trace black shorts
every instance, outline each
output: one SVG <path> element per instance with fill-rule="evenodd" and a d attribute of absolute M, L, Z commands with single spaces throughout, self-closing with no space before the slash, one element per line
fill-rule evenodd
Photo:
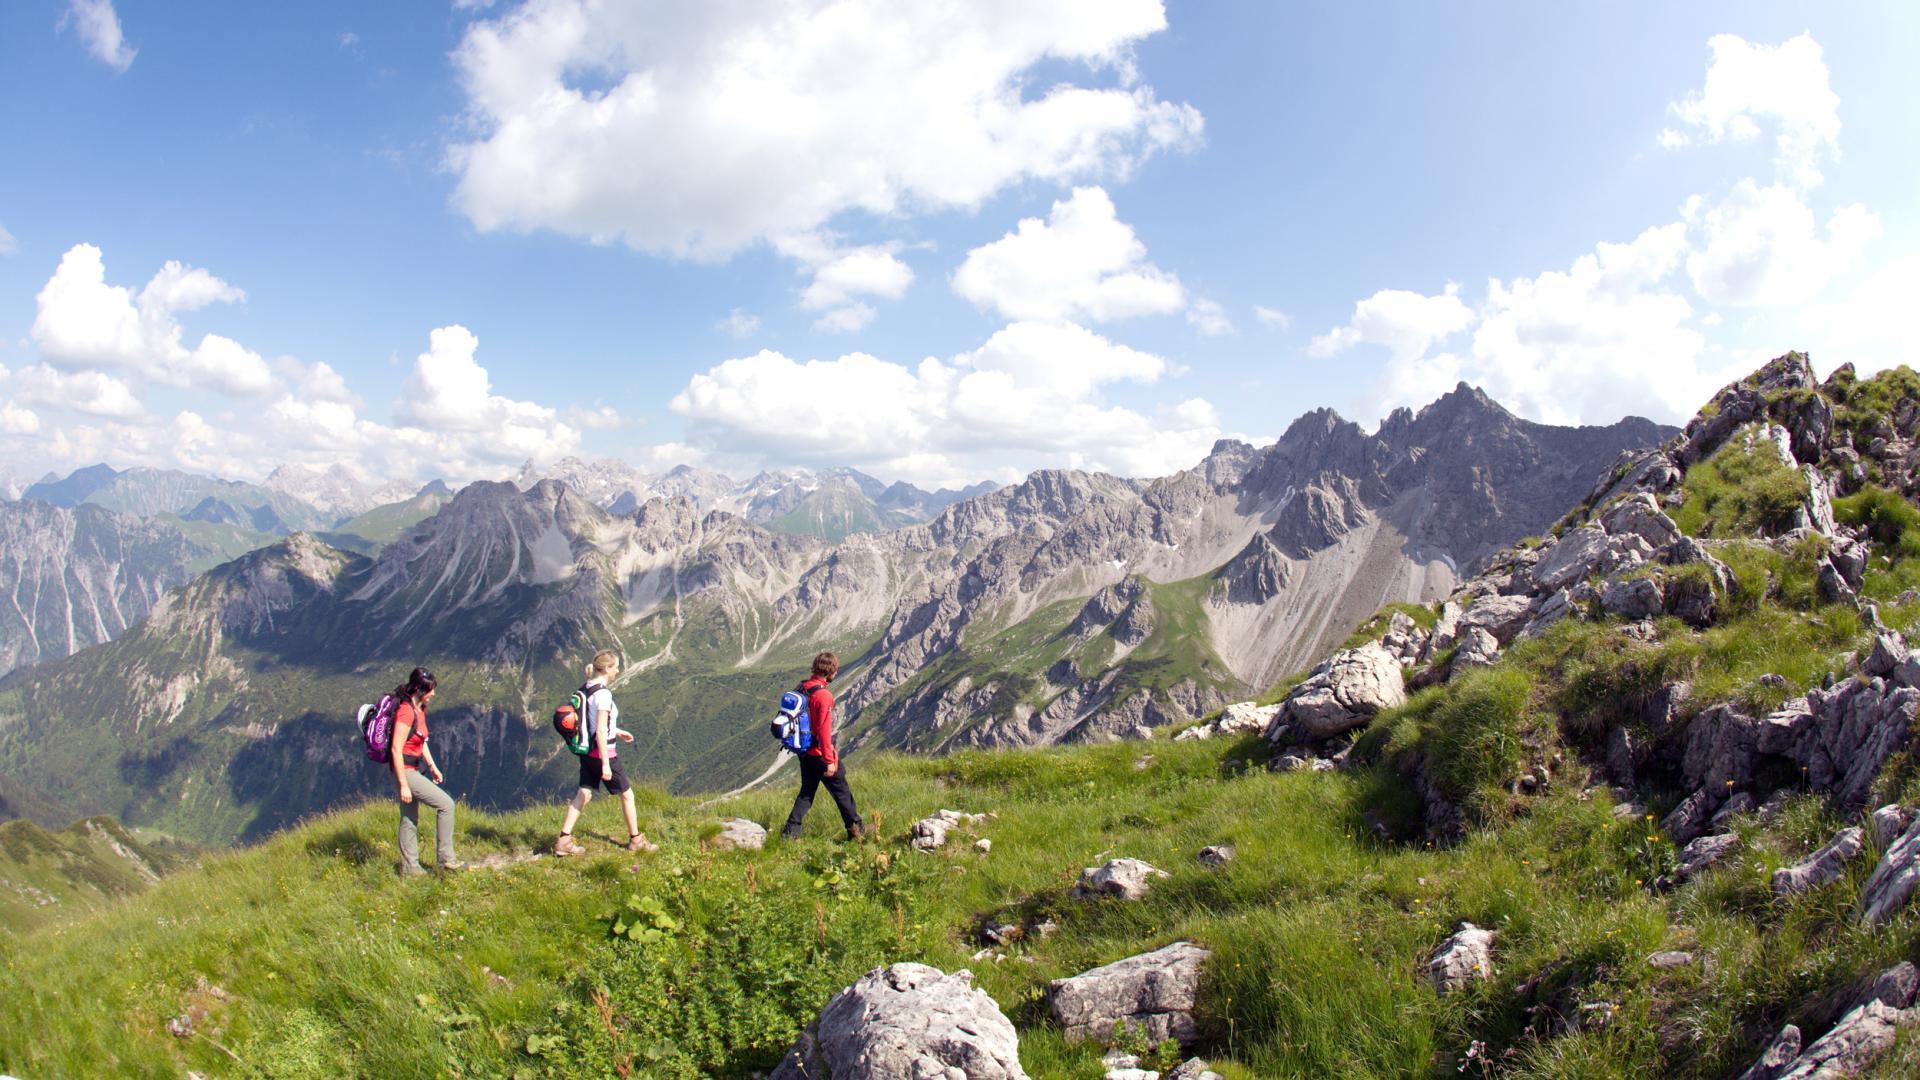
<path fill-rule="evenodd" d="M 585 789 L 603 788 L 609 795 L 620 795 L 630 790 L 631 786 L 618 757 L 611 759 L 611 779 L 602 781 L 602 760 L 582 755 L 579 759 L 580 767 L 578 787 Z"/>

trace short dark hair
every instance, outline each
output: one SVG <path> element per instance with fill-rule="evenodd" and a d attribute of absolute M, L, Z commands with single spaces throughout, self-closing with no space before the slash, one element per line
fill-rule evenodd
<path fill-rule="evenodd" d="M 818 654 L 812 662 L 811 672 L 813 676 L 825 678 L 831 681 L 837 674 L 839 667 L 839 662 L 836 655 L 830 651 L 825 651 Z"/>

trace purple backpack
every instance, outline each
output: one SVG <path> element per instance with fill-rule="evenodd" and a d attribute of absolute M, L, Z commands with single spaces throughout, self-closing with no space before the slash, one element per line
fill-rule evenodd
<path fill-rule="evenodd" d="M 385 764 L 391 762 L 390 746 L 392 738 L 394 718 L 400 699 L 392 694 L 382 695 L 377 704 L 363 704 L 358 711 L 358 720 L 367 758 L 371 761 Z"/>

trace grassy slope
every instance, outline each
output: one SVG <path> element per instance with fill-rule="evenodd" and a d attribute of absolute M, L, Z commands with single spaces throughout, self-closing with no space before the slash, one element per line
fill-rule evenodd
<path fill-rule="evenodd" d="M 1044 606 L 1012 625 L 997 629 L 988 624 L 970 625 L 961 647 L 938 658 L 909 681 L 866 711 L 866 716 L 881 717 L 893 703 L 906 700 L 929 685 L 951 684 L 967 676 L 976 688 L 991 682 L 1001 685 L 993 714 L 1004 715 L 1019 703 L 1039 711 L 1052 702 L 1054 690 L 1041 675 L 1062 659 L 1071 659 L 1086 677 L 1096 677 L 1111 667 L 1120 650 L 1110 627 L 1081 641 L 1068 629 L 1087 599 L 1071 598 Z M 1233 693 L 1245 690 L 1210 644 L 1204 602 L 1215 581 L 1210 575 L 1169 583 L 1145 582 L 1152 613 L 1152 633 L 1121 660 L 1111 702 L 1117 705 L 1142 688 L 1161 691 L 1187 680 Z M 959 729 L 927 732 L 928 749 L 951 740 Z"/>
<path fill-rule="evenodd" d="M 164 874 L 183 865 L 192 855 L 187 847 L 160 837 L 138 838 L 110 819 L 89 819 L 52 833 L 27 820 L 0 822 L 0 938 L 8 938 L 97 909 L 106 901 L 142 891 L 154 881 L 153 874 Z"/>

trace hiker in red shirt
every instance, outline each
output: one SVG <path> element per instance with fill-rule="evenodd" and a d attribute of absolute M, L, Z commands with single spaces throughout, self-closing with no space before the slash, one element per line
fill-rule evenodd
<path fill-rule="evenodd" d="M 392 696 L 399 700 L 393 719 L 390 760 L 397 787 L 401 813 L 398 838 L 402 875 L 417 875 L 425 872 L 419 861 L 418 815 L 421 802 L 436 811 L 436 861 L 441 870 L 452 871 L 466 868 L 454 853 L 454 802 L 438 785 L 444 780 L 430 750 L 426 708 L 436 692 L 436 679 L 426 668 L 416 667 L 410 674 L 407 682 L 394 689 Z M 421 770 L 432 773 L 431 781 Z"/>
<path fill-rule="evenodd" d="M 860 840 L 864 834 L 864 826 L 857 812 L 853 795 L 846 781 L 844 767 L 834 745 L 832 728 L 834 699 L 827 685 L 837 676 L 838 660 L 833 652 L 822 652 L 813 661 L 810 677 L 796 688 L 806 699 L 814 740 L 812 747 L 799 755 L 801 787 L 782 832 L 783 839 L 791 840 L 800 837 L 804 820 L 810 810 L 817 788 L 823 783 L 835 802 L 850 840 Z"/>

